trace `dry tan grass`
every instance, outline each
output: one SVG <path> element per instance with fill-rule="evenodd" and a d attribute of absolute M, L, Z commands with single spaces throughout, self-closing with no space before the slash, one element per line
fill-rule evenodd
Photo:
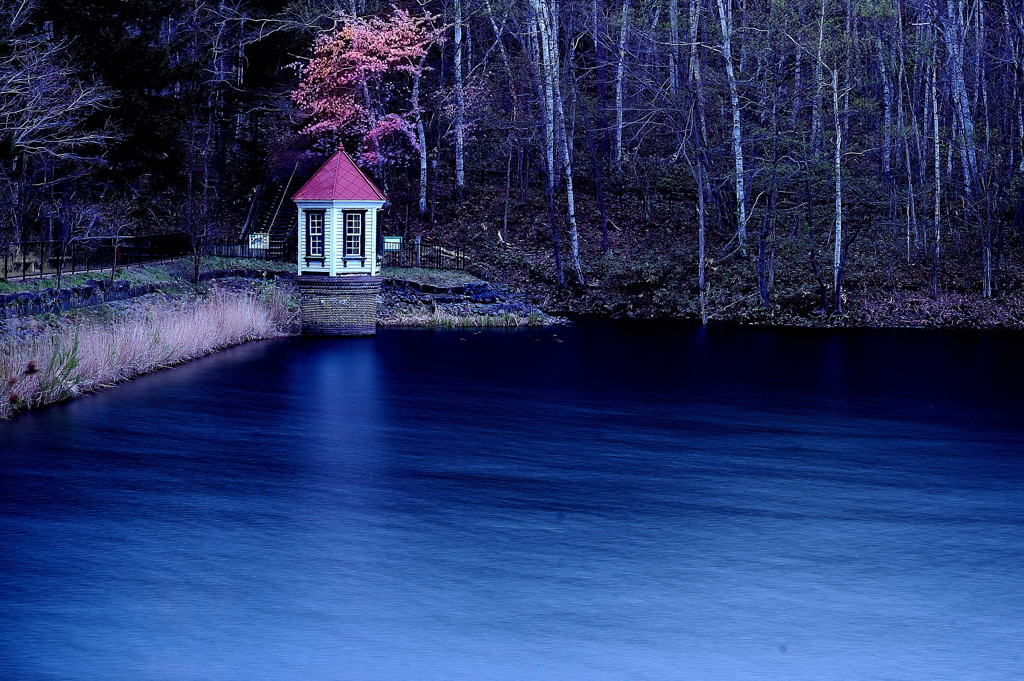
<path fill-rule="evenodd" d="M 436 286 L 449 287 L 482 282 L 482 280 L 462 270 L 433 269 L 406 267 L 394 267 L 390 268 L 382 268 L 380 275 L 386 278 L 409 281 Z"/>
<path fill-rule="evenodd" d="M 410 311 L 400 311 L 387 316 L 378 316 L 378 326 L 415 327 L 458 328 L 476 327 L 509 328 L 546 325 L 543 315 L 508 312 L 498 315 L 487 315 L 481 314 L 459 315 L 434 307 Z"/>
<path fill-rule="evenodd" d="M 0 339 L 0 419 L 8 418 L 16 411 L 68 399 L 80 394 L 101 389 L 145 373 L 184 362 L 242 342 L 284 335 L 293 313 L 288 310 L 285 296 L 268 295 L 261 299 L 245 293 L 231 293 L 215 290 L 210 296 L 178 304 L 166 303 L 148 308 L 134 317 L 103 324 L 97 321 L 59 324 L 36 337 Z"/>

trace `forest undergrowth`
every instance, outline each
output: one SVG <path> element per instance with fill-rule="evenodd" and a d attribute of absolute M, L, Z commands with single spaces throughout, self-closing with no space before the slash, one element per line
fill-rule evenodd
<path fill-rule="evenodd" d="M 809 234 L 804 221 L 779 221 L 765 237 L 764 275 L 766 300 L 760 290 L 757 240 L 742 254 L 729 234 L 708 228 L 705 309 L 709 321 L 812 327 L 1024 328 L 1024 269 L 1015 254 L 1024 251 L 1024 238 L 1014 230 L 1007 230 L 995 288 L 989 297 L 983 296 L 980 245 L 977 240 L 957 234 L 946 236 L 933 283 L 932 244 L 910 241 L 887 226 L 865 224 L 847 246 L 840 308 L 834 297 L 834 274 L 828 260 L 834 247 L 829 234 Z M 552 237 L 546 210 L 538 198 L 512 202 L 505 221 L 504 188 L 490 186 L 439 213 L 459 218 L 416 226 L 434 241 L 466 244 L 472 254 L 474 275 L 509 285 L 550 314 L 592 314 L 623 318 L 701 318 L 697 230 L 692 201 L 656 202 L 645 209 L 641 200 L 609 202 L 608 253 L 603 252 L 596 205 L 584 194 L 577 208 L 584 282 L 574 279 L 566 265 L 566 287 L 557 286 Z"/>

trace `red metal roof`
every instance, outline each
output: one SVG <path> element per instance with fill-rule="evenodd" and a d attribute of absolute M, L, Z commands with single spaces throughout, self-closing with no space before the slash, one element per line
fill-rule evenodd
<path fill-rule="evenodd" d="M 296 200 L 343 200 L 366 201 L 387 201 L 386 197 L 367 176 L 363 173 L 343 150 L 338 150 L 292 198 Z"/>

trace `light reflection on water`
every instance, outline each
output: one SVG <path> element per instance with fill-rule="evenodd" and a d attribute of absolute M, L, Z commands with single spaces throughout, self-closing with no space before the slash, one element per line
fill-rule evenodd
<path fill-rule="evenodd" d="M 384 331 L 375 339 L 294 339 L 252 344 L 0 425 L 0 679 L 1017 679 L 1024 676 L 1019 634 L 1024 628 L 1024 488 L 1021 334 L 789 331 L 584 322 L 572 328 L 534 332 Z"/>

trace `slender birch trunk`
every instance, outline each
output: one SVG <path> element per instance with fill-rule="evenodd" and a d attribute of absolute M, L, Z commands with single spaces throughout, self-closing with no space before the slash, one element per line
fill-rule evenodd
<path fill-rule="evenodd" d="M 938 298 L 938 267 L 940 252 L 940 240 L 941 232 L 940 228 L 941 200 L 942 187 L 941 180 L 941 152 L 937 84 L 937 65 L 934 61 L 934 52 L 931 79 L 931 103 L 933 122 L 934 146 L 934 166 L 935 186 L 934 193 L 933 244 L 932 279 L 932 298 Z"/>
<path fill-rule="evenodd" d="M 541 5 L 544 0 L 532 0 L 535 15 L 534 26 L 536 63 L 539 77 L 540 93 L 542 102 L 544 137 L 544 142 L 543 146 L 546 165 L 553 184 L 556 173 L 555 158 L 555 138 L 556 132 L 554 116 L 554 94 L 547 66 L 547 60 L 546 55 L 548 46 L 543 12 Z"/>
<path fill-rule="evenodd" d="M 463 23 L 462 0 L 455 0 L 454 53 L 454 69 L 456 109 L 455 114 L 455 179 L 456 199 L 462 201 L 465 187 L 465 102 L 463 60 Z"/>
<path fill-rule="evenodd" d="M 630 10 L 629 0 L 624 0 L 620 16 L 620 30 L 618 48 L 615 88 L 615 109 L 616 117 L 615 121 L 614 150 L 613 162 L 617 172 L 621 171 L 623 153 L 624 99 L 624 86 L 626 51 L 626 42 Z"/>
<path fill-rule="evenodd" d="M 877 60 L 883 88 L 883 111 L 882 138 L 881 142 L 883 155 L 882 162 L 882 177 L 884 182 L 890 182 L 892 170 L 892 144 L 893 112 L 893 94 L 888 71 L 886 64 L 884 46 L 880 36 L 877 40 Z"/>
<path fill-rule="evenodd" d="M 838 69 L 832 69 L 832 86 L 834 130 L 835 138 L 834 161 L 835 220 L 834 225 L 834 280 L 835 308 L 837 313 L 843 313 L 842 303 L 843 251 L 843 193 L 842 172 L 843 132 L 839 110 L 839 90 Z"/>
<path fill-rule="evenodd" d="M 818 160 L 821 150 L 821 141 L 823 129 L 823 91 L 824 87 L 823 72 L 824 30 L 827 8 L 827 0 L 822 0 L 820 10 L 817 51 L 814 74 L 814 96 L 812 104 L 811 151 L 814 158 Z"/>
<path fill-rule="evenodd" d="M 541 99 L 544 135 L 542 147 L 544 152 L 546 187 L 546 195 L 549 217 L 551 224 L 557 283 L 563 289 L 566 285 L 562 264 L 557 216 L 554 207 L 555 173 L 555 137 L 556 131 L 555 120 L 554 93 L 547 58 L 547 53 L 550 46 L 547 36 L 548 29 L 545 22 L 545 11 L 541 4 L 547 0 L 531 0 L 532 17 L 531 36 L 531 48 L 534 57 L 537 91 Z"/>
<path fill-rule="evenodd" d="M 595 113 L 595 127 L 603 132 L 600 138 L 599 150 L 607 155 L 612 147 L 611 138 L 611 129 L 605 125 L 608 84 L 607 63 L 605 47 L 607 35 L 603 13 L 601 10 L 602 0 L 591 0 L 591 27 L 595 50 L 596 102 Z"/>
<path fill-rule="evenodd" d="M 950 91 L 962 139 L 965 166 L 965 180 L 970 194 L 974 194 L 977 188 L 978 168 L 974 123 L 965 78 L 964 54 L 966 49 L 964 6 L 964 0 L 947 0 L 946 26 L 944 30 Z"/>
<path fill-rule="evenodd" d="M 911 135 L 918 136 L 917 118 L 910 100 L 906 74 L 906 59 L 904 53 L 904 45 L 905 37 L 902 16 L 902 5 L 897 1 L 896 6 L 897 19 L 898 69 L 897 96 L 897 123 L 902 133 L 902 144 L 907 184 L 906 262 L 911 263 L 912 238 L 914 251 L 918 246 L 919 236 L 915 184 L 915 176 L 911 156 Z M 907 131 L 908 122 L 907 120 L 908 110 L 910 119 L 910 131 Z M 908 100 L 908 106 L 904 105 L 904 94 Z"/>
<path fill-rule="evenodd" d="M 502 234 L 508 235 L 508 224 L 511 189 L 512 163 L 513 154 L 511 140 L 511 135 L 509 141 L 509 151 L 506 174 L 506 181 L 504 201 L 504 211 L 503 216 L 502 231 L 499 235 L 499 239 Z"/>
<path fill-rule="evenodd" d="M 696 93 L 696 105 L 697 109 L 699 138 L 702 151 L 708 137 L 706 118 L 706 95 L 702 75 L 702 68 L 699 51 L 700 13 L 699 0 L 691 0 L 689 22 L 690 62 L 688 73 Z"/>
<path fill-rule="evenodd" d="M 702 324 L 706 325 L 708 321 L 707 301 L 708 293 L 706 282 L 706 209 L 704 179 L 705 173 L 701 153 L 697 154 L 698 209 L 698 278 L 701 316 Z"/>
<path fill-rule="evenodd" d="M 415 123 L 417 139 L 420 174 L 419 175 L 419 188 L 418 213 L 421 218 L 427 216 L 428 163 L 425 128 L 422 111 L 420 104 L 420 84 L 426 57 L 423 57 L 415 74 L 412 95 L 412 104 L 415 115 Z"/>
<path fill-rule="evenodd" d="M 722 50 L 729 87 L 729 95 L 732 115 L 731 140 L 735 166 L 735 176 L 734 180 L 737 206 L 737 235 L 741 253 L 746 254 L 746 218 L 744 164 L 738 86 L 732 59 L 731 43 L 732 39 L 732 7 L 723 0 L 717 0 L 717 4 L 722 35 Z"/>
<path fill-rule="evenodd" d="M 977 207 L 986 198 L 979 195 L 980 179 L 976 134 L 970 99 L 967 90 L 965 70 L 966 36 L 967 32 L 964 0 L 947 0 L 944 32 L 950 93 L 959 134 L 961 162 L 964 176 L 965 207 L 969 216 L 977 223 L 982 234 L 982 280 L 983 296 L 987 298 L 992 295 L 992 254 L 991 239 L 984 217 Z"/>
<path fill-rule="evenodd" d="M 574 272 L 579 283 L 584 283 L 579 251 L 579 240 L 576 216 L 571 153 L 564 109 L 563 95 L 561 87 L 561 71 L 557 40 L 559 31 L 557 15 L 553 12 L 548 0 L 540 0 L 539 4 L 542 12 L 542 26 L 546 29 L 542 33 L 542 67 L 547 91 L 551 92 L 551 103 L 553 107 L 553 121 L 555 125 L 555 141 L 558 146 L 565 179 L 571 260 Z"/>

